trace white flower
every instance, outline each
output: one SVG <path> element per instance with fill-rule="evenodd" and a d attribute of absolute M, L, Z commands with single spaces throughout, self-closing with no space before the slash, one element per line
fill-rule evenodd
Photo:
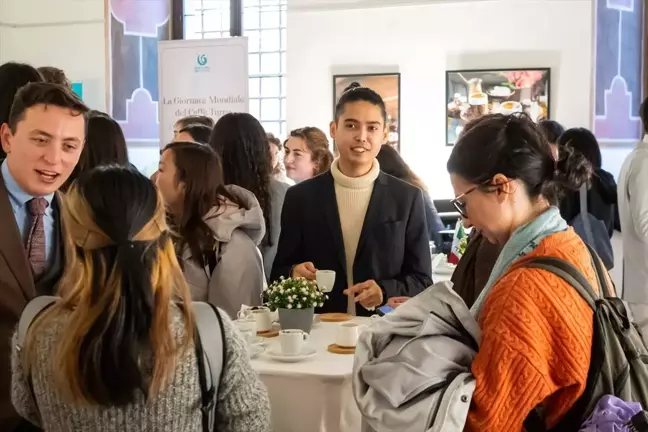
<path fill-rule="evenodd" d="M 319 307 L 323 307 L 323 305 L 325 304 L 321 303 L 320 302 Z"/>
<path fill-rule="evenodd" d="M 316 296 L 316 294 L 315 293 L 311 293 L 310 297 L 313 298 L 317 297 Z"/>
<path fill-rule="evenodd" d="M 292 302 L 292 296 L 288 296 L 287 300 L 290 302 Z"/>
<path fill-rule="evenodd" d="M 302 308 L 302 304 L 300 303 L 298 303 L 297 306 L 298 309 L 301 309 Z"/>
<path fill-rule="evenodd" d="M 289 304 L 285 307 L 287 307 L 287 309 L 292 309 L 293 305 L 292 307 L 292 304 Z"/>
<path fill-rule="evenodd" d="M 307 297 L 303 297 L 302 300 L 304 302 L 305 302 L 309 299 Z"/>

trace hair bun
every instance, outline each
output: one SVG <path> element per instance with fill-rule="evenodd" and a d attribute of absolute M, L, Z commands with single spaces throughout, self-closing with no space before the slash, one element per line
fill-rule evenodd
<path fill-rule="evenodd" d="M 588 184 L 593 173 L 593 168 L 589 161 L 579 152 L 567 147 L 560 147 L 560 158 L 556 164 L 556 169 L 554 169 L 550 180 L 546 181 L 542 189 L 543 195 L 549 199 L 549 201 L 555 203 L 564 196 L 567 192 L 578 190 L 583 184 Z"/>
<path fill-rule="evenodd" d="M 353 90 L 357 88 L 361 88 L 363 86 L 359 83 L 357 82 L 353 82 L 347 86 L 344 90 L 343 93 L 345 93 Z"/>

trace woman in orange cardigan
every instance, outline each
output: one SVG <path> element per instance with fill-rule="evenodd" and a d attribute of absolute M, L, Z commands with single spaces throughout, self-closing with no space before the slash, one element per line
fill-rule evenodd
<path fill-rule="evenodd" d="M 598 285 L 587 247 L 561 217 L 556 205 L 563 190 L 576 189 L 589 179 L 591 168 L 582 155 L 574 153 L 561 154 L 562 160 L 555 162 L 549 145 L 538 127 L 526 116 L 488 115 L 478 120 L 458 141 L 447 164 L 456 197 L 454 204 L 465 219 L 466 225 L 477 227 L 489 241 L 503 246 L 487 284 L 471 310 L 478 319 L 482 332 L 481 346 L 472 367 L 477 382 L 466 426 L 467 431 L 522 431 L 525 419 L 534 408 L 541 407 L 547 428 L 553 427 L 560 421 L 584 392 L 590 361 L 593 330 L 593 312 L 573 288 L 557 276 L 542 270 L 523 267 L 524 261 L 537 256 L 550 256 L 563 259 L 580 269 L 594 287 Z"/>

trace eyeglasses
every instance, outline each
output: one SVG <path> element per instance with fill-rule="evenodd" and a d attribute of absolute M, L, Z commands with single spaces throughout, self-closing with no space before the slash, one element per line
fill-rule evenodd
<path fill-rule="evenodd" d="M 471 188 L 451 201 L 451 203 L 463 218 L 467 218 L 466 208 L 466 204 L 463 200 L 467 195 L 475 191 L 479 186 L 474 186 L 476 187 Z"/>
<path fill-rule="evenodd" d="M 469 189 L 468 190 L 451 201 L 451 203 L 463 218 L 467 218 L 466 204 L 463 200 L 466 196 L 473 192 L 481 187 L 488 185 L 492 180 L 490 179 L 486 181 Z"/>

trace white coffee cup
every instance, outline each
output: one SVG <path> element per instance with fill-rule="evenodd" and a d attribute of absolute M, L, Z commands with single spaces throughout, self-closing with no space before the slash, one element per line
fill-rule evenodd
<path fill-rule="evenodd" d="M 272 330 L 272 316 L 271 312 L 268 307 L 263 306 L 259 306 L 251 310 L 250 315 L 252 317 L 256 320 L 257 330 L 259 332 L 264 332 Z"/>
<path fill-rule="evenodd" d="M 257 331 L 257 324 L 256 320 L 252 317 L 248 317 L 246 318 L 240 318 L 236 320 L 236 324 L 237 326 L 241 332 L 248 331 L 254 332 L 255 335 Z"/>
<path fill-rule="evenodd" d="M 316 280 L 317 284 L 323 292 L 327 292 L 327 293 L 332 291 L 334 286 L 336 274 L 334 270 L 318 270 L 316 273 Z"/>
<path fill-rule="evenodd" d="M 309 335 L 303 331 L 298 329 L 287 329 L 285 330 L 281 330 L 279 334 L 279 340 L 283 356 L 284 355 L 293 356 L 300 355 L 306 342 L 309 340 Z"/>
<path fill-rule="evenodd" d="M 337 330 L 336 339 L 336 345 L 343 347 L 356 347 L 359 336 L 366 328 L 366 326 L 352 322 L 348 322 L 339 325 Z"/>

